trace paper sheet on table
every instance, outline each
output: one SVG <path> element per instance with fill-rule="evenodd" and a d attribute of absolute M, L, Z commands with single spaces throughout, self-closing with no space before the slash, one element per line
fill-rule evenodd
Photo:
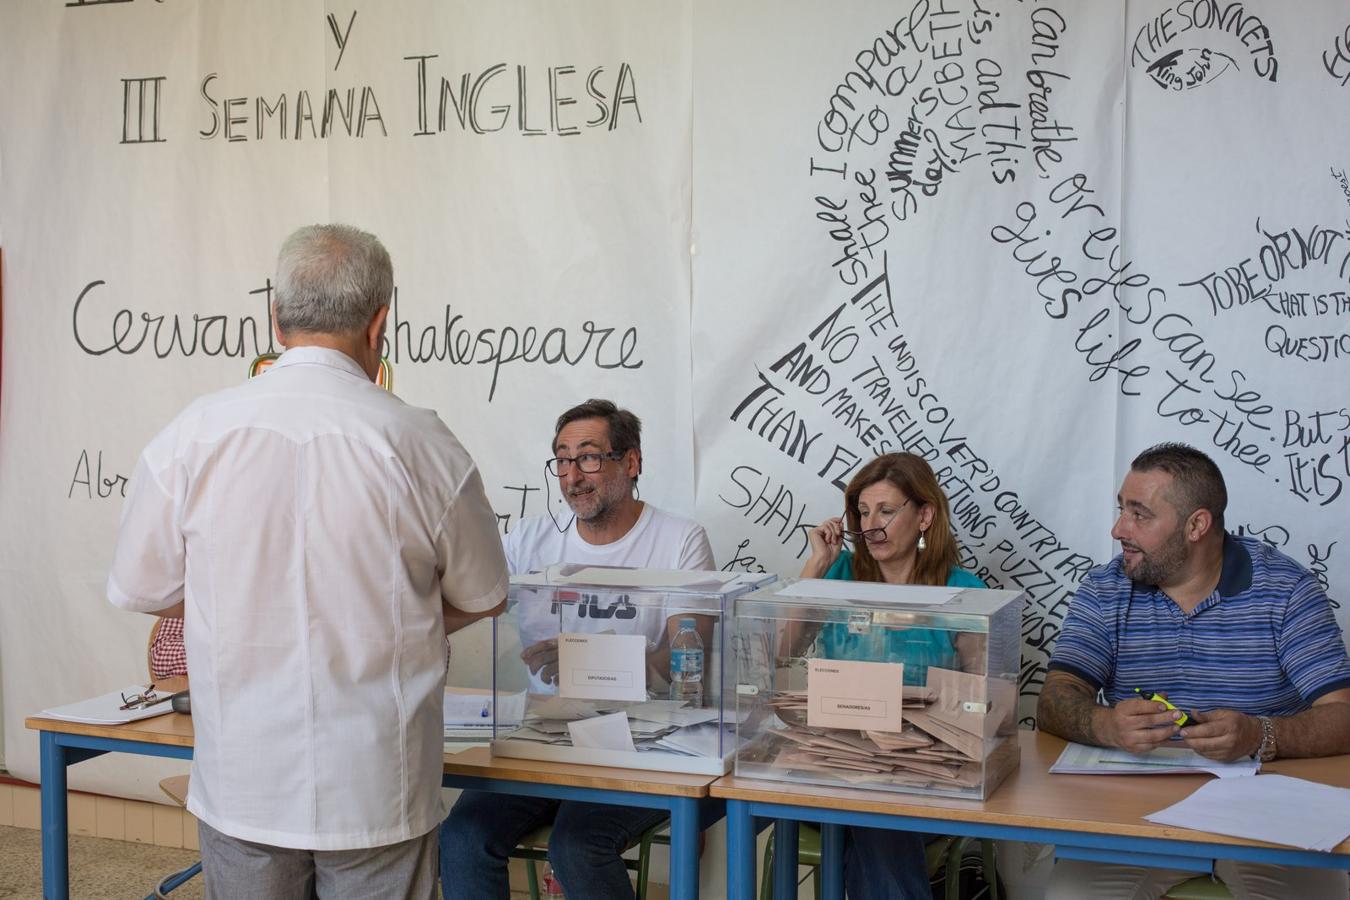
<path fill-rule="evenodd" d="M 1185 799 L 1145 818 L 1155 823 L 1183 827 L 1320 851 L 1330 851 L 1350 835 L 1350 789 L 1334 787 L 1282 775 L 1264 775 L 1260 777 L 1208 782 Z"/>
<path fill-rule="evenodd" d="M 779 596 L 818 599 L 860 600 L 915 605 L 941 605 L 947 603 L 964 590 L 963 588 L 926 587 L 828 579 L 802 579 L 778 591 Z"/>
<path fill-rule="evenodd" d="M 1230 763 L 1223 763 L 1203 757 L 1186 747 L 1162 747 L 1140 756 L 1118 749 L 1093 747 L 1070 742 L 1049 770 L 1053 774 L 1191 774 L 1206 772 L 1222 778 L 1229 778 L 1256 775 L 1259 769 L 1259 761 L 1246 759 Z"/>
<path fill-rule="evenodd" d="M 572 722 L 568 725 L 572 746 L 579 748 L 636 752 L 626 714 L 620 712 Z"/>
<path fill-rule="evenodd" d="M 173 712 L 170 703 L 166 701 L 150 707 L 122 710 L 118 708 L 124 704 L 122 695 L 130 696 L 141 693 L 145 688 L 145 684 L 136 684 L 111 693 L 65 705 L 44 710 L 38 715 L 69 721 L 90 724 L 124 724 Z"/>
<path fill-rule="evenodd" d="M 446 728 L 493 727 L 493 692 L 485 690 L 446 687 L 443 701 L 443 715 Z M 526 706 L 526 693 L 522 691 L 517 693 L 499 693 L 496 699 L 496 721 L 498 727 L 515 727 L 523 720 Z"/>

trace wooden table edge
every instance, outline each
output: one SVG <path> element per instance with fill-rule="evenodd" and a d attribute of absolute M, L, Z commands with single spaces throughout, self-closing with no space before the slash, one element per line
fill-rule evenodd
<path fill-rule="evenodd" d="M 585 788 L 698 799 L 708 797 L 712 783 L 721 776 L 595 766 L 580 764 L 494 756 L 483 757 L 487 748 L 445 754 L 443 770 L 445 774 L 468 777 Z"/>
<path fill-rule="evenodd" d="M 765 780 L 752 787 L 744 782 L 759 780 L 743 776 L 727 775 L 714 782 L 709 790 L 712 797 L 725 800 L 738 800 L 817 809 L 828 809 L 927 819 L 1073 833 L 1153 839 L 1304 852 L 1304 848 L 1142 821 L 1136 824 L 1041 816 L 983 809 L 981 805 L 984 801 L 937 797 L 925 798 L 922 804 L 912 802 L 916 795 L 897 794 L 894 800 L 849 795 L 848 788 L 833 789 L 819 785 L 786 785 L 775 787 L 775 782 Z M 1350 855 L 1350 838 L 1329 852 L 1333 855 Z M 1170 777 L 1162 775 L 1130 777 Z"/>
<path fill-rule="evenodd" d="M 110 725 L 74 722 L 39 716 L 27 717 L 24 723 L 28 730 L 51 732 L 151 744 L 186 747 L 194 747 L 194 739 L 190 716 L 177 713 L 166 714 L 130 723 Z"/>

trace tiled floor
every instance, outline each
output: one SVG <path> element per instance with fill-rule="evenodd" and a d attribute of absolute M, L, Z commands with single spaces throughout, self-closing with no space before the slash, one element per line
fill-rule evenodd
<path fill-rule="evenodd" d="M 159 878 L 192 864 L 198 857 L 194 851 L 169 848 L 102 838 L 72 835 L 69 842 L 71 882 L 71 895 L 82 900 L 121 900 L 144 897 Z M 41 832 L 35 829 L 0 826 L 0 900 L 41 900 Z M 204 897 L 201 880 L 197 878 L 172 893 L 174 900 L 190 900 Z"/>
<path fill-rule="evenodd" d="M 69 844 L 72 897 L 82 900 L 125 900 L 147 896 L 159 878 L 192 864 L 198 860 L 197 852 L 103 838 L 72 835 Z M 40 831 L 28 828 L 0 826 L 0 900 L 41 900 Z M 200 875 L 168 895 L 175 900 L 200 900 L 204 895 Z M 528 895 L 512 893 L 513 900 L 523 900 Z"/>

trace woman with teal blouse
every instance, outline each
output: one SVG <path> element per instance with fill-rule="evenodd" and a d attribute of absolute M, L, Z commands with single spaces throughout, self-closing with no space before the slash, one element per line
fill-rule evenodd
<path fill-rule="evenodd" d="M 804 577 L 906 584 L 984 588 L 984 582 L 959 566 L 957 544 L 951 528 L 948 502 L 927 462 L 915 454 L 893 453 L 879 456 L 859 470 L 845 489 L 845 519 L 836 516 L 823 522 L 809 533 L 811 554 L 800 575 Z M 845 829 L 845 892 L 851 899 L 892 898 L 899 900 L 926 900 L 930 899 L 923 836 L 910 832 L 851 827 Z M 851 635 L 843 624 L 825 624 L 816 636 L 819 657 L 835 659 L 862 659 L 905 663 L 904 679 L 907 684 L 926 685 L 927 667 L 960 668 L 961 647 L 951 632 L 931 629 L 913 629 L 878 635 Z M 843 549 L 846 537 L 854 544 L 854 551 Z"/>

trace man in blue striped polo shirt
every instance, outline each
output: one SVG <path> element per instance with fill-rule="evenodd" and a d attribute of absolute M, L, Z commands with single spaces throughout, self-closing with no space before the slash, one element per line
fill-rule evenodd
<path fill-rule="evenodd" d="M 1111 535 L 1121 543 L 1122 554 L 1086 575 L 1068 611 L 1038 703 L 1038 727 L 1072 741 L 1144 753 L 1179 735 L 1180 743 L 1207 757 L 1228 762 L 1243 757 L 1312 757 L 1350 753 L 1350 657 L 1326 595 L 1313 575 L 1293 560 L 1260 541 L 1226 534 L 1222 523 L 1228 496 L 1221 472 L 1208 456 L 1184 444 L 1162 444 L 1141 453 L 1133 462 L 1118 495 L 1119 514 Z M 1056 867 L 1046 898 L 1156 898 L 1193 873 L 1063 860 Z M 1346 873 L 1222 861 L 1216 869 L 1238 898 L 1346 897 Z M 1165 693 L 1177 709 L 1139 698 L 1135 687 Z"/>

